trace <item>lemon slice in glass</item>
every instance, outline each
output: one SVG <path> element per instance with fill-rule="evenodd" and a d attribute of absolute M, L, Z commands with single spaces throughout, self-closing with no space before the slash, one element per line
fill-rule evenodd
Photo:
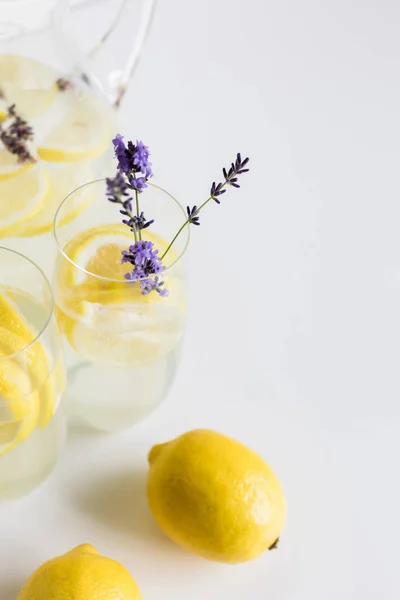
<path fill-rule="evenodd" d="M 7 103 L 3 97 L 1 95 L 2 93 L 0 88 L 0 124 L 8 118 L 8 110 Z"/>
<path fill-rule="evenodd" d="M 45 348 L 39 340 L 35 341 L 35 333 L 28 325 L 12 301 L 0 294 L 0 321 L 2 328 L 0 339 L 0 343 L 4 356 L 10 356 L 19 352 L 15 359 L 23 370 L 27 372 L 31 380 L 33 388 L 39 395 L 39 415 L 37 420 L 39 427 L 44 427 L 49 421 L 53 415 L 56 403 L 56 394 L 50 378 L 51 370 Z"/>
<path fill-rule="evenodd" d="M 98 157 L 106 151 L 111 141 L 115 116 L 110 108 L 100 101 L 82 92 L 78 92 L 71 98 L 67 113 L 48 135 L 38 144 L 38 155 L 43 160 L 51 162 L 69 162 L 85 160 Z"/>
<path fill-rule="evenodd" d="M 133 287 L 124 280 L 124 274 L 129 271 L 129 265 L 121 263 L 121 251 L 134 242 L 132 233 L 123 225 L 97 227 L 83 233 L 64 248 L 69 257 L 84 270 L 80 272 L 69 263 L 59 272 L 58 289 L 58 318 L 62 329 L 72 347 L 84 358 L 98 364 L 122 366 L 150 362 L 165 354 L 177 344 L 182 331 L 183 310 L 181 304 L 180 282 L 171 275 L 168 279 L 168 287 L 174 289 L 176 301 L 171 300 L 167 302 L 157 294 L 142 295 L 139 285 Z M 161 254 L 166 248 L 168 242 L 146 230 L 144 238 L 153 242 Z M 175 259 L 172 252 L 170 259 Z"/>
<path fill-rule="evenodd" d="M 45 204 L 49 190 L 49 178 L 45 169 L 40 165 L 36 165 L 35 167 L 21 173 L 14 177 L 0 181 L 0 236 L 13 234 L 24 222 L 35 217 Z"/>
<path fill-rule="evenodd" d="M 39 410 L 39 397 L 37 392 L 31 392 L 32 387 L 29 376 L 13 359 L 4 359 L 5 355 L 1 348 L 0 343 L 0 456 L 13 449 L 16 445 L 29 437 L 35 428 L 38 422 Z"/>
<path fill-rule="evenodd" d="M 90 203 L 93 199 L 94 195 L 89 186 L 83 186 L 85 182 L 93 180 L 93 170 L 90 163 L 79 164 L 57 165 L 51 170 L 49 170 L 49 192 L 46 197 L 46 201 L 37 215 L 28 221 L 26 223 L 18 234 L 21 237 L 31 237 L 47 233 L 52 230 L 53 220 L 58 207 L 61 203 L 72 190 L 82 186 L 81 190 L 74 193 L 74 202 L 68 205 L 70 209 L 68 212 L 63 213 L 63 219 L 58 223 L 61 226 L 65 225 L 77 217 Z"/>
<path fill-rule="evenodd" d="M 32 168 L 35 163 L 28 161 L 22 163 L 18 161 L 18 157 L 12 154 L 4 148 L 0 148 L 0 183 L 6 179 L 12 178 L 19 174 Z"/>
<path fill-rule="evenodd" d="M 4 119 L 5 106 L 16 105 L 18 114 L 25 118 L 30 119 L 38 116 L 44 113 L 49 107 L 57 94 L 58 89 L 56 84 L 57 76 L 56 71 L 34 60 L 20 56 L 0 54 L 0 89 L 2 98 L 2 102 L 0 106 L 0 120 Z"/>

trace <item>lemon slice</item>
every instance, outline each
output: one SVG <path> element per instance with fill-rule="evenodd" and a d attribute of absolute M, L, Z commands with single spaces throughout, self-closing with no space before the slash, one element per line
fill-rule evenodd
<path fill-rule="evenodd" d="M 46 197 L 46 201 L 41 209 L 36 216 L 29 220 L 18 234 L 21 237 L 31 237 L 44 234 L 50 232 L 52 228 L 54 216 L 59 205 L 72 190 L 93 179 L 93 171 L 89 162 L 81 165 L 63 165 L 49 172 L 50 177 L 49 184 L 49 192 Z M 90 186 L 83 186 L 80 190 L 75 192 L 74 197 L 74 202 L 69 204 L 71 210 L 63 213 L 63 217 L 58 224 L 61 226 L 65 225 L 76 218 L 91 202 L 95 196 Z"/>
<path fill-rule="evenodd" d="M 45 427 L 53 415 L 56 404 L 56 395 L 50 377 L 50 371 L 46 352 L 42 344 L 39 340 L 28 346 L 35 338 L 35 334 L 30 328 L 18 311 L 12 302 L 0 294 L 0 322 L 3 328 L 0 337 L 0 343 L 6 356 L 20 352 L 17 356 L 15 360 L 19 362 L 20 366 L 27 370 L 35 389 L 39 395 L 39 401 L 40 407 L 38 421 L 39 427 Z M 27 346 L 23 352 L 19 351 L 26 346 Z M 31 302 L 36 302 L 33 298 Z"/>
<path fill-rule="evenodd" d="M 39 157 L 43 160 L 54 162 L 69 162 L 85 160 L 98 157 L 106 151 L 110 143 L 114 121 L 111 109 L 98 100 L 80 91 L 72 98 L 68 108 L 68 112 L 58 125 L 39 143 L 38 150 Z"/>
<path fill-rule="evenodd" d="M 0 123 L 4 122 L 3 121 L 7 120 L 8 116 L 8 108 L 7 103 L 3 97 L 1 95 L 1 88 L 0 91 Z"/>
<path fill-rule="evenodd" d="M 34 218 L 45 204 L 47 196 L 49 192 L 49 178 L 44 168 L 38 165 L 33 168 L 23 172 L 11 179 L 0 181 L 0 236 L 7 234 L 13 234 L 26 220 Z"/>
<path fill-rule="evenodd" d="M 0 182 L 6 179 L 8 179 L 20 174 L 25 171 L 33 167 L 35 163 L 28 161 L 22 163 L 18 162 L 18 157 L 12 154 L 4 148 L 0 148 Z"/>
<path fill-rule="evenodd" d="M 39 399 L 37 392 L 31 393 L 31 383 L 28 375 L 15 361 L 4 359 L 4 354 L 0 347 L 0 456 L 11 450 L 18 444 L 28 438 L 36 427 L 38 419 Z"/>
<path fill-rule="evenodd" d="M 65 260 L 58 271 L 57 300 L 58 306 L 57 313 L 60 326 L 72 347 L 84 358 L 94 363 L 121 366 L 147 363 L 164 355 L 178 343 L 183 329 L 183 319 L 181 283 L 170 275 L 167 286 L 174 289 L 175 301 L 166 301 L 157 294 L 142 295 L 140 287 L 127 285 L 123 275 L 129 270 L 129 265 L 121 264 L 121 251 L 133 243 L 132 234 L 124 225 L 96 227 L 86 231 L 69 243 L 64 250 L 71 260 L 80 265 L 81 272 Z M 154 242 L 161 255 L 167 246 L 166 241 L 146 230 L 144 238 Z M 176 259 L 172 251 L 170 260 Z"/>
<path fill-rule="evenodd" d="M 5 109 L 4 104 L 8 106 L 15 104 L 18 110 L 18 114 L 25 118 L 30 119 L 38 116 L 44 113 L 49 107 L 57 94 L 58 90 L 56 83 L 57 77 L 56 71 L 32 59 L 14 55 L 0 55 L 0 89 L 2 96 L 2 105 L 0 105 L 0 120 L 5 119 L 4 115 Z"/>

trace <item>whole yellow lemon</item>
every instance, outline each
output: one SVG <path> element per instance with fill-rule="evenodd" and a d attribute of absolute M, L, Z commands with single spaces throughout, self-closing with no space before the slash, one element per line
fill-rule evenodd
<path fill-rule="evenodd" d="M 61 556 L 46 562 L 33 573 L 19 593 L 18 600 L 120 600 L 141 600 L 141 595 L 136 583 L 127 570 L 116 561 L 99 555 L 96 549 L 88 544 L 84 544 Z"/>
<path fill-rule="evenodd" d="M 238 563 L 251 560 L 259 556 L 266 550 L 276 546 L 286 519 L 286 505 L 284 493 L 278 479 L 267 463 L 257 454 L 239 442 L 216 432 L 201 429 L 188 432 L 170 442 L 154 446 L 149 454 L 150 466 L 147 487 L 148 498 L 151 511 L 162 530 L 178 545 L 206 559 L 229 563 Z"/>

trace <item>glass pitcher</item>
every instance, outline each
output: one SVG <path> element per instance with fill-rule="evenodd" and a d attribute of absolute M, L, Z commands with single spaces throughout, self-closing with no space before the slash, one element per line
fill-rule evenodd
<path fill-rule="evenodd" d="M 69 0 L 0 0 L 0 239 L 9 247 L 23 251 L 48 270 L 52 265 L 46 262 L 52 253 L 50 234 L 55 211 L 65 196 L 79 185 L 109 174 L 111 157 L 111 140 L 118 130 L 116 111 L 120 104 L 140 55 L 153 15 L 155 0 L 75 0 L 71 9 Z M 65 217 L 66 222 L 75 218 L 92 199 L 89 194 L 78 202 Z"/>

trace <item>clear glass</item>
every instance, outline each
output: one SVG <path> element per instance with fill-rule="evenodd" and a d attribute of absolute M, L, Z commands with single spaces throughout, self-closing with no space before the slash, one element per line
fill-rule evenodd
<path fill-rule="evenodd" d="M 121 252 L 134 242 L 133 233 L 119 221 L 118 207 L 105 199 L 105 180 L 99 180 L 81 187 L 67 197 L 60 207 L 55 217 L 54 232 L 59 251 L 53 281 L 57 317 L 65 342 L 65 353 L 68 375 L 68 412 L 88 425 L 102 431 L 118 431 L 134 425 L 157 407 L 168 394 L 177 372 L 186 318 L 186 282 L 185 253 L 191 235 L 187 226 L 165 258 L 166 269 L 161 275 L 170 294 L 165 299 L 154 292 L 146 296 L 142 296 L 138 283 L 134 286 L 123 277 L 130 269 L 121 264 Z M 143 230 L 143 238 L 153 241 L 161 255 L 186 218 L 185 211 L 172 196 L 157 186 L 151 185 L 143 194 L 146 214 L 156 221 L 149 229 Z M 73 222 L 63 225 L 65 217 L 89 190 L 94 199 Z"/>
<path fill-rule="evenodd" d="M 118 131 L 117 110 L 141 53 L 154 11 L 155 0 L 119 0 L 80 4 L 71 12 L 69 0 L 0 0 L 0 198 L 0 240 L 7 237 L 7 246 L 17 250 L 20 246 L 19 238 L 24 237 L 24 251 L 43 266 L 46 273 L 51 270 L 50 256 L 52 223 L 56 209 L 67 194 L 86 182 L 109 174 L 112 159 L 111 140 Z M 30 140 L 25 139 L 15 115 L 22 118 L 31 129 Z M 75 206 L 75 213 L 65 214 L 67 220 L 74 219 L 82 208 Z M 88 195 L 82 202 L 91 202 Z"/>
<path fill-rule="evenodd" d="M 60 336 L 53 310 L 54 304 L 50 285 L 43 273 L 30 259 L 12 250 L 0 247 L 0 499 L 25 493 L 42 481 L 54 467 L 62 449 L 65 437 L 64 419 L 59 406 L 65 387 L 65 377 Z"/>

